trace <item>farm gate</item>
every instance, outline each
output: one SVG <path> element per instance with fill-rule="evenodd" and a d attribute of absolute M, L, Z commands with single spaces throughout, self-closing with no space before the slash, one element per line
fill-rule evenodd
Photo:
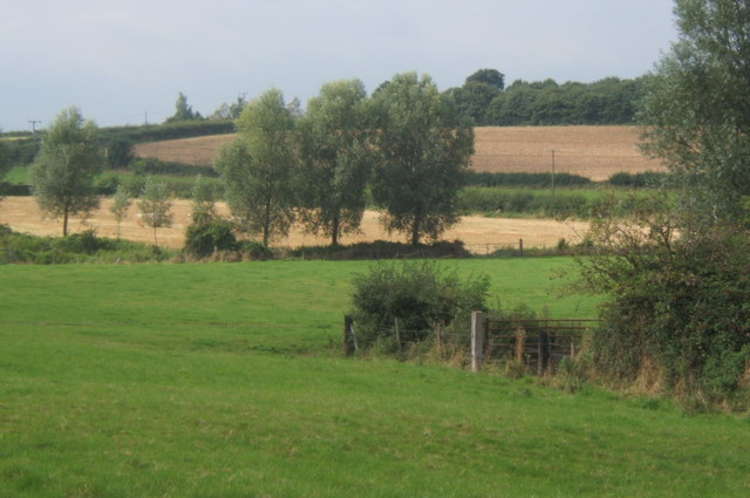
<path fill-rule="evenodd" d="M 515 361 L 540 375 L 549 371 L 554 371 L 563 358 L 574 358 L 581 349 L 585 333 L 595 327 L 598 321 L 587 319 L 519 319 L 496 318 L 490 313 L 472 312 L 471 346 L 472 371 L 479 372 L 485 363 Z"/>

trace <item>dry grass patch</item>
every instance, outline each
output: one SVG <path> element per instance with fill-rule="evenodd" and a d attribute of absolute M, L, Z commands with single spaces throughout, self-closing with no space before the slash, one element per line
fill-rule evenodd
<path fill-rule="evenodd" d="M 500 245 L 517 245 L 519 239 L 523 238 L 526 247 L 553 247 L 560 238 L 576 240 L 577 235 L 585 231 L 589 224 L 582 222 L 560 223 L 553 220 L 488 218 L 477 216 L 465 216 L 457 226 L 445 233 L 444 240 L 460 239 L 466 243 L 469 250 L 482 254 L 495 249 Z M 61 235 L 61 226 L 59 221 L 44 219 L 33 197 L 7 197 L 0 205 L 0 223 L 10 225 L 15 231 L 40 235 Z M 185 231 L 190 222 L 190 200 L 175 200 L 173 206 L 174 222 L 172 227 L 159 229 L 158 238 L 161 245 L 180 249 L 184 244 Z M 100 208 L 85 222 L 78 218 L 71 218 L 70 227 L 73 232 L 91 228 L 95 228 L 99 236 L 116 237 L 117 225 L 110 210 L 112 199 L 104 198 Z M 388 235 L 379 224 L 377 211 L 366 211 L 361 233 L 344 238 L 343 243 L 365 242 L 378 240 L 405 241 L 398 234 Z M 121 234 L 124 239 L 148 243 L 153 241 L 153 230 L 141 223 L 134 202 L 121 226 Z M 274 245 L 291 247 L 325 245 L 329 243 L 328 239 L 307 234 L 300 227 L 295 227 L 287 238 L 275 241 Z M 225 203 L 217 203 L 219 214 L 228 215 L 229 211 Z"/>

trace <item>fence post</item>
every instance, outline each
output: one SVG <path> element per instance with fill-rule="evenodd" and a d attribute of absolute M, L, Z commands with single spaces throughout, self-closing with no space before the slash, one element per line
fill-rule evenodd
<path fill-rule="evenodd" d="M 354 354 L 355 350 L 355 343 L 353 334 L 352 330 L 353 322 L 352 316 L 346 314 L 344 322 L 344 339 L 343 343 L 344 353 L 346 356 L 350 356 Z"/>
<path fill-rule="evenodd" d="M 396 340 L 398 347 L 399 352 L 403 351 L 402 350 L 402 345 L 401 338 L 400 334 L 399 321 L 397 317 L 395 317 L 394 320 L 395 332 Z"/>
<path fill-rule="evenodd" d="M 519 254 L 522 258 L 524 254 L 524 249 L 523 238 L 519 239 Z"/>
<path fill-rule="evenodd" d="M 474 311 L 471 315 L 471 345 L 472 367 L 472 372 L 478 372 L 481 370 L 484 359 L 484 347 L 486 335 L 486 318 L 485 313 L 478 311 Z"/>

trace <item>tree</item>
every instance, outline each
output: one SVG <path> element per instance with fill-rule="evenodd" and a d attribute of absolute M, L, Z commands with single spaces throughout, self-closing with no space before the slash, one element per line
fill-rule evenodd
<path fill-rule="evenodd" d="M 172 223 L 172 217 L 171 208 L 172 204 L 166 184 L 162 182 L 156 183 L 150 175 L 146 180 L 145 186 L 140 200 L 138 202 L 138 206 L 142 220 L 145 224 L 153 229 L 154 239 L 155 245 L 158 246 L 157 233 L 157 228 L 167 227 L 171 227 Z"/>
<path fill-rule="evenodd" d="M 650 155 L 663 160 L 683 194 L 681 198 L 684 210 L 701 216 L 700 224 L 715 224 L 736 219 L 742 211 L 742 198 L 750 194 L 750 177 L 747 166 L 750 155 L 750 65 L 750 4 L 744 1 L 728 0 L 675 0 L 675 11 L 680 39 L 657 65 L 654 72 L 646 81 L 647 92 L 640 117 L 643 126 L 643 150 Z"/>
<path fill-rule="evenodd" d="M 196 111 L 193 111 L 192 106 L 188 105 L 186 96 L 180 91 L 175 104 L 175 114 L 165 120 L 167 123 L 172 122 L 195 120 L 203 119 L 200 113 Z"/>
<path fill-rule="evenodd" d="M 127 216 L 131 203 L 127 188 L 123 184 L 119 184 L 112 200 L 112 204 L 110 208 L 110 211 L 113 215 L 117 224 L 117 238 L 119 239 L 121 235 L 121 223 Z"/>
<path fill-rule="evenodd" d="M 216 164 L 226 188 L 227 202 L 238 223 L 239 229 L 249 233 L 262 234 L 263 242 L 266 247 L 274 236 L 286 236 L 294 218 L 295 191 L 292 183 L 295 160 L 292 144 L 293 140 L 294 120 L 284 103 L 283 94 L 278 90 L 272 89 L 247 105 L 237 122 L 239 138 L 222 149 Z"/>
<path fill-rule="evenodd" d="M 243 93 L 238 96 L 235 102 L 229 103 L 222 103 L 214 112 L 209 119 L 226 120 L 234 120 L 238 118 L 247 103 L 246 94 Z"/>
<path fill-rule="evenodd" d="M 305 209 L 302 214 L 302 220 L 310 232 L 323 234 L 331 238 L 331 245 L 337 245 L 343 234 L 356 232 L 359 228 L 366 205 L 365 190 L 369 178 L 371 154 L 367 136 L 367 121 L 366 94 L 363 83 L 358 80 L 331 82 L 322 87 L 319 96 L 309 101 L 307 113 L 299 123 L 300 151 L 302 165 L 300 173 L 303 184 L 300 189 L 300 196 Z"/>
<path fill-rule="evenodd" d="M 446 229 L 458 221 L 456 196 L 463 184 L 474 142 L 473 129 L 461 120 L 452 99 L 441 96 L 431 78 L 425 74 L 421 79 L 414 72 L 397 75 L 374 96 L 378 133 L 373 134 L 374 148 L 378 153 L 372 190 L 376 203 L 384 209 L 383 222 L 387 230 L 406 232 L 412 244 L 417 245 L 424 236 L 435 239 Z"/>
<path fill-rule="evenodd" d="M 0 181 L 10 168 L 10 161 L 9 152 L 5 142 L 0 140 Z"/>
<path fill-rule="evenodd" d="M 479 69 L 471 75 L 467 77 L 465 83 L 468 84 L 473 82 L 485 84 L 495 88 L 498 92 L 504 90 L 504 74 L 494 69 Z"/>
<path fill-rule="evenodd" d="M 34 195 L 41 210 L 54 218 L 63 217 L 63 237 L 68 235 L 68 220 L 70 216 L 80 215 L 86 218 L 91 211 L 100 205 L 94 185 L 94 178 L 101 170 L 102 159 L 96 140 L 97 125 L 90 121 L 84 121 L 78 108 L 72 107 L 62 111 L 55 119 L 44 138 L 39 156 L 31 171 L 32 183 Z"/>
<path fill-rule="evenodd" d="M 216 198 L 214 191 L 211 185 L 205 182 L 202 175 L 198 175 L 195 180 L 192 190 L 192 204 L 191 215 L 193 224 L 203 224 L 214 220 L 217 216 L 215 204 Z"/>

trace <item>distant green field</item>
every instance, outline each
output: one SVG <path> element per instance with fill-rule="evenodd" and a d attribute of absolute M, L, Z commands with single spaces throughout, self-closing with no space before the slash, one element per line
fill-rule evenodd
<path fill-rule="evenodd" d="M 26 166 L 17 166 L 10 169 L 3 180 L 12 184 L 30 184 L 30 167 Z"/>
<path fill-rule="evenodd" d="M 750 427 L 748 420 L 717 415 L 685 416 L 664 401 L 622 398 L 590 387 L 575 395 L 537 386 L 532 380 L 513 381 L 490 374 L 477 375 L 445 366 L 402 363 L 387 359 L 343 359 L 337 352 L 351 275 L 367 270 L 369 263 L 280 261 L 245 264 L 2 266 L 0 274 L 0 495 L 18 497 L 123 497 L 130 496 L 229 497 L 237 496 L 373 497 L 600 496 L 747 496 L 750 492 Z M 487 272 L 493 279 L 493 294 L 509 305 L 525 301 L 536 307 L 548 302 L 552 315 L 591 315 L 595 310 L 592 298 L 554 296 L 561 282 L 549 279 L 551 273 L 569 264 L 565 258 L 447 261 L 462 273 Z"/>

